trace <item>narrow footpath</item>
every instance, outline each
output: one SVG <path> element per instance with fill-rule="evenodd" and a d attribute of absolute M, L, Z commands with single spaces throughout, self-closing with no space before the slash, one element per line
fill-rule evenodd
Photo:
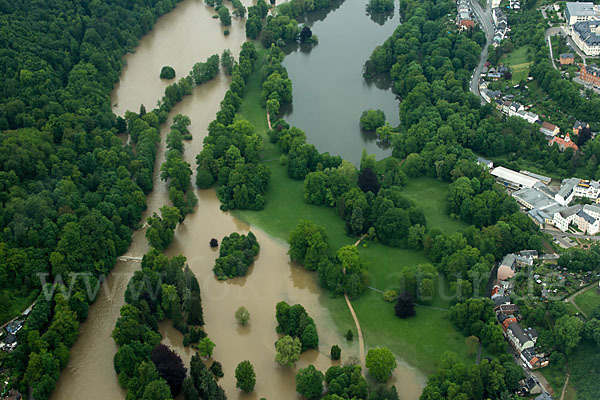
<path fill-rule="evenodd" d="M 366 375 L 366 368 L 365 353 L 364 340 L 361 327 L 359 321 L 351 303 L 346 293 L 344 293 L 345 300 L 351 314 L 354 320 L 356 326 L 359 343 L 359 357 L 361 365 L 361 370 L 363 375 Z M 357 247 L 364 237 L 363 234 L 356 242 L 353 246 Z"/>

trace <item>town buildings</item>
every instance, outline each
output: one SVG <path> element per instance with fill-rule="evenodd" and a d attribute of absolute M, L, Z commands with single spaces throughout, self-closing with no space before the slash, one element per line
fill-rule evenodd
<path fill-rule="evenodd" d="M 587 83 L 600 87 L 600 67 L 594 64 L 587 64 L 589 65 L 580 64 L 580 79 Z"/>
<path fill-rule="evenodd" d="M 541 226 L 552 225 L 564 232 L 573 226 L 584 234 L 594 235 L 600 232 L 600 191 L 600 181 L 582 180 L 578 178 L 571 178 L 563 180 L 560 189 L 556 192 L 547 186 L 548 178 L 538 175 L 531 176 L 524 173 L 528 171 L 517 172 L 503 167 L 498 167 L 491 171 L 492 175 L 496 177 L 497 182 L 514 191 L 512 195 L 515 199 L 527 212 L 534 222 Z M 505 279 L 511 276 L 510 270 L 515 271 L 506 258 L 500 266 L 498 273 Z M 596 204 L 579 205 L 569 206 L 574 198 L 586 198 L 593 200 Z M 505 264 L 509 268 L 504 268 Z"/>

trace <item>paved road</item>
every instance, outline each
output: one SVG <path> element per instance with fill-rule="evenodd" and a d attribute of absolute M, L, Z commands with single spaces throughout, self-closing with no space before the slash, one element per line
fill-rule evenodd
<path fill-rule="evenodd" d="M 553 36 L 561 32 L 560 28 L 551 28 L 545 31 L 545 38 L 549 48 L 549 54 L 551 62 L 554 68 L 558 70 L 557 65 L 556 67 L 555 59 L 553 53 L 553 49 L 551 41 L 551 36 Z M 554 33 L 553 34 L 554 30 L 558 30 L 558 32 Z"/>
<path fill-rule="evenodd" d="M 554 27 L 548 28 L 545 32 L 545 39 L 548 44 L 550 48 L 551 58 L 552 56 L 552 47 L 550 43 L 550 37 L 560 34 L 565 37 L 568 44 L 582 59 L 584 64 L 586 64 L 586 56 L 573 41 L 570 36 L 569 36 L 565 27 L 561 26 L 562 27 Z M 552 58 L 554 67 L 554 63 L 554 59 Z"/>
<path fill-rule="evenodd" d="M 480 97 L 479 84 L 480 77 L 485 63 L 486 63 L 488 55 L 488 47 L 493 40 L 494 30 L 491 11 L 491 2 L 487 1 L 485 10 L 483 10 L 478 0 L 471 0 L 470 4 L 475 16 L 486 36 L 486 43 L 483 48 L 481 54 L 480 61 L 473 74 L 470 84 L 470 91 Z M 482 104 L 485 104 L 485 100 L 481 99 Z"/>

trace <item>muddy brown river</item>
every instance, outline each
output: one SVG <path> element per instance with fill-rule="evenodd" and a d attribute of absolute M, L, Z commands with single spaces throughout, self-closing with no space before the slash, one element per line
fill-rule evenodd
<path fill-rule="evenodd" d="M 289 262 L 286 243 L 221 211 L 214 190 L 197 191 L 199 205 L 177 228 L 173 244 L 167 250 L 168 255 L 184 254 L 201 285 L 206 331 L 216 345 L 213 358 L 222 363 L 225 375 L 220 381 L 230 399 L 300 399 L 295 390 L 294 377 L 298 369 L 311 363 L 324 372 L 332 363 L 328 355 L 331 346 L 336 343 L 342 347 L 342 361 L 358 354 L 357 340 L 348 344 L 340 335 L 327 309 L 320 302 L 326 294 L 317 285 L 314 276 Z M 115 114 L 123 115 L 126 110 L 138 110 L 141 103 L 150 111 L 162 95 L 168 82 L 162 81 L 157 77 L 163 65 L 173 65 L 179 77 L 185 76 L 194 64 L 229 47 L 236 56 L 245 38 L 243 22 L 234 17 L 230 36 L 224 36 L 219 21 L 212 18 L 213 11 L 198 0 L 186 0 L 158 21 L 152 32 L 142 39 L 135 53 L 126 57 L 127 64 L 112 96 Z M 113 367 L 113 357 L 117 349 L 111 334 L 124 301 L 124 292 L 131 275 L 140 267 L 137 261 L 118 261 L 89 311 L 89 318 L 82 326 L 80 335 L 72 350 L 68 366 L 63 370 L 52 400 L 84 399 L 88 400 L 125 399 L 125 391 L 119 387 Z M 313 350 L 304 353 L 294 369 L 280 367 L 274 362 L 276 334 L 275 305 L 283 299 L 291 304 L 301 303 L 316 321 L 320 339 L 319 351 Z M 208 124 L 214 117 L 230 82 L 223 75 L 197 88 L 172 110 L 170 117 L 180 113 L 188 115 L 193 122 L 189 129 L 195 138 L 186 144 L 184 158 L 193 166 Z M 220 239 L 234 231 L 246 234 L 252 228 L 261 246 L 260 255 L 246 277 L 223 282 L 215 279 L 211 270 L 218 253 L 207 245 L 212 237 Z M 392 379 L 403 400 L 418 399 L 425 381 L 424 376 L 401 362 Z M 169 202 L 165 184 L 158 177 L 159 166 L 164 160 L 165 145 L 164 141 L 171 119 L 162 128 L 155 170 L 154 189 L 147 199 L 148 207 L 143 219 Z M 258 376 L 254 393 L 244 394 L 235 387 L 234 369 L 242 360 L 250 360 Z M 182 345 L 182 335 L 171 326 L 170 321 L 163 321 L 160 325 L 163 341 L 178 352 L 188 367 L 193 352 Z M 140 257 L 148 250 L 144 229 L 135 232 L 127 256 Z M 248 327 L 237 326 L 233 312 L 242 304 L 252 314 Z"/>

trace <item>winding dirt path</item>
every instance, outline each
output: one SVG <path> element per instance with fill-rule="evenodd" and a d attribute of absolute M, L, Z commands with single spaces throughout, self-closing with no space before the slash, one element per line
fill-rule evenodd
<path fill-rule="evenodd" d="M 361 365 L 361 370 L 363 375 L 366 375 L 366 368 L 365 353 L 364 340 L 361 327 L 359 321 L 351 303 L 349 298 L 345 292 L 344 294 L 345 300 L 350 312 L 352 316 L 357 330 L 357 334 L 359 342 L 359 357 Z M 359 243 L 363 240 L 364 236 L 363 234 L 356 242 L 353 246 L 357 247 Z M 345 268 L 344 271 L 345 274 Z"/>
<path fill-rule="evenodd" d="M 270 118 L 269 112 L 267 111 L 266 113 L 267 117 L 267 121 L 269 130 L 273 130 L 272 129 Z"/>
<path fill-rule="evenodd" d="M 570 375 L 571 374 L 567 374 L 566 377 L 566 379 L 564 385 L 562 389 L 560 400 L 563 400 L 566 392 L 566 390 L 568 386 Z"/>

